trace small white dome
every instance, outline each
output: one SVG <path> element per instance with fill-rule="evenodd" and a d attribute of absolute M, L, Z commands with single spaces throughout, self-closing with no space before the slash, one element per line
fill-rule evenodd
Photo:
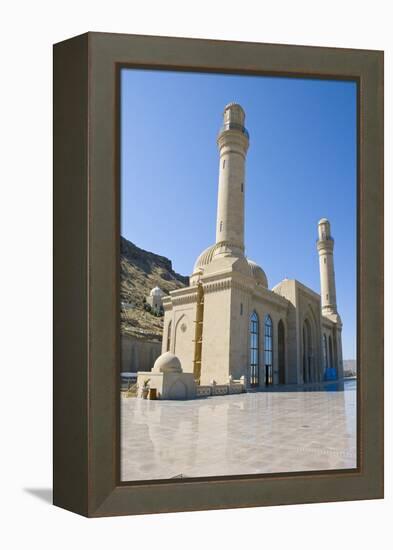
<path fill-rule="evenodd" d="M 154 364 L 153 371 L 157 372 L 168 373 L 183 373 L 181 363 L 178 357 L 171 352 L 167 351 L 158 357 Z"/>
<path fill-rule="evenodd" d="M 253 261 L 248 259 L 248 263 L 251 270 L 251 273 L 254 278 L 255 279 L 257 284 L 265 288 L 268 288 L 268 282 L 267 277 L 265 273 L 261 267 Z"/>
<path fill-rule="evenodd" d="M 164 292 L 157 286 L 158 287 L 154 287 L 150 292 L 150 296 L 163 296 L 164 294 Z"/>

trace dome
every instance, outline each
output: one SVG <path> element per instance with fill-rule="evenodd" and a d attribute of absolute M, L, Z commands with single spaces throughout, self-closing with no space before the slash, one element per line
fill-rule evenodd
<path fill-rule="evenodd" d="M 150 291 L 150 296 L 163 296 L 164 294 L 164 292 L 157 286 Z"/>
<path fill-rule="evenodd" d="M 197 259 L 194 266 L 193 273 L 195 273 L 199 269 L 207 265 L 212 261 L 215 250 L 220 246 L 216 244 L 213 244 L 202 252 Z"/>
<path fill-rule="evenodd" d="M 254 278 L 255 279 L 257 284 L 264 287 L 264 288 L 268 288 L 268 283 L 266 275 L 262 268 L 255 263 L 255 262 L 251 260 L 247 260 L 249 266 L 251 270 L 251 273 Z"/>
<path fill-rule="evenodd" d="M 329 220 L 327 218 L 323 218 L 319 220 L 318 225 L 329 223 Z"/>
<path fill-rule="evenodd" d="M 229 102 L 224 108 L 224 112 L 229 109 L 237 109 L 244 113 L 244 109 L 242 107 L 239 103 L 232 101 L 234 102 Z"/>
<path fill-rule="evenodd" d="M 194 266 L 193 274 L 194 273 L 208 265 L 212 262 L 215 253 L 221 246 L 222 248 L 222 243 L 216 243 L 203 251 L 198 258 Z M 268 281 L 265 273 L 261 267 L 252 260 L 247 259 L 247 263 L 250 270 L 250 274 L 255 280 L 258 285 L 268 288 Z"/>
<path fill-rule="evenodd" d="M 157 372 L 166 373 L 183 373 L 181 363 L 178 357 L 171 352 L 167 351 L 158 357 L 154 364 L 153 371 Z"/>

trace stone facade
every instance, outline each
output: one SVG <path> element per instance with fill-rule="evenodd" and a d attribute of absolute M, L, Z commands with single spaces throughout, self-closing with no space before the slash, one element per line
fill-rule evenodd
<path fill-rule="evenodd" d="M 333 257 L 334 242 L 331 236 L 329 222 L 324 218 L 319 222 L 317 247 L 320 259 L 321 289 L 322 297 L 296 280 L 284 280 L 270 290 L 264 270 L 244 255 L 244 219 L 245 163 L 249 142 L 249 135 L 244 125 L 245 115 L 240 105 L 233 103 L 226 106 L 224 113 L 224 123 L 217 140 L 219 152 L 219 175 L 216 242 L 202 253 L 197 260 L 190 278 L 190 286 L 170 293 L 162 299 L 165 313 L 162 352 L 170 351 L 179 358 L 184 373 L 192 373 L 199 385 L 227 384 L 229 378 L 236 380 L 244 377 L 246 387 L 282 384 L 301 384 L 321 381 L 327 378 L 343 378 L 343 368 L 341 338 L 342 323 L 337 311 Z"/>

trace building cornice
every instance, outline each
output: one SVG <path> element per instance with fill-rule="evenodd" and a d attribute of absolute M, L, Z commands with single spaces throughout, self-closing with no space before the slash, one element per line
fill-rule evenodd
<path fill-rule="evenodd" d="M 202 284 L 205 295 L 206 294 L 227 290 L 231 288 L 233 283 L 232 279 L 228 278 L 224 279 L 220 278 L 220 279 L 214 281 L 206 282 L 204 281 Z"/>
<path fill-rule="evenodd" d="M 276 293 L 272 290 L 268 289 L 258 286 L 256 286 L 253 292 L 253 298 L 260 301 L 270 302 L 270 303 L 278 306 L 283 309 L 287 309 L 290 302 L 284 297 Z"/>
<path fill-rule="evenodd" d="M 172 291 L 171 291 L 169 296 L 165 297 L 162 302 L 163 304 L 164 310 L 169 310 L 178 305 L 189 303 L 193 303 L 197 301 L 197 286 L 190 286 Z"/>

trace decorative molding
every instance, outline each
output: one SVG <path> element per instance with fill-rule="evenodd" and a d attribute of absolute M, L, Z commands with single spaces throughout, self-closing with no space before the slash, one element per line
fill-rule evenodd
<path fill-rule="evenodd" d="M 194 288 L 192 288 L 192 292 L 188 294 L 181 296 L 175 297 L 174 295 L 172 298 L 172 305 L 174 306 L 178 306 L 184 304 L 196 303 L 197 301 L 197 293 Z"/>
<path fill-rule="evenodd" d="M 232 285 L 232 281 L 229 277 L 228 279 L 225 279 L 208 283 L 202 283 L 203 288 L 205 295 L 210 293 L 217 292 L 230 289 Z"/>

